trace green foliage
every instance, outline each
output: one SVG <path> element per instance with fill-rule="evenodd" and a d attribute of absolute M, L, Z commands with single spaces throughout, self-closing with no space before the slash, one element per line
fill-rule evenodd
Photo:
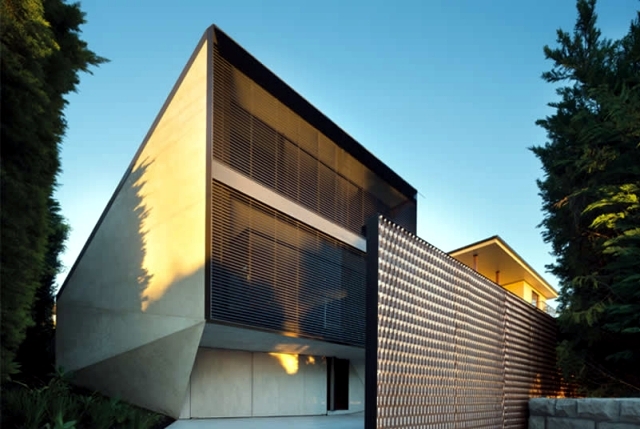
<path fill-rule="evenodd" d="M 50 422 L 45 425 L 45 429 L 74 429 L 76 428 L 75 423 L 76 425 L 76 421 L 72 421 L 64 422 L 61 414 L 56 414 L 56 416 L 54 420 L 53 421 L 53 426 Z"/>
<path fill-rule="evenodd" d="M 43 270 L 40 283 L 36 292 L 31 314 L 35 325 L 28 328 L 26 337 L 18 351 L 17 360 L 21 366 L 20 380 L 27 382 L 32 382 L 45 379 L 55 368 L 53 308 L 55 302 L 56 282 L 55 284 L 56 275 L 63 269 L 60 255 L 65 248 L 64 244 L 68 236 L 69 227 L 61 213 L 59 203 L 50 197 L 48 202 L 49 226 Z"/>
<path fill-rule="evenodd" d="M 545 217 L 542 223 L 544 240 L 551 243 L 556 262 L 548 267 L 560 279 L 559 318 L 562 340 L 558 349 L 559 362 L 565 377 L 580 383 L 584 393 L 591 395 L 640 395 L 640 297 L 640 11 L 632 22 L 629 31 L 621 40 L 604 39 L 596 25 L 595 0 L 578 0 L 578 17 L 573 34 L 557 30 L 558 48 L 544 47 L 545 56 L 554 62 L 553 69 L 541 75 L 547 82 L 568 84 L 556 90 L 561 100 L 548 104 L 555 109 L 554 114 L 536 122 L 547 131 L 548 143 L 531 149 L 541 161 L 545 174 L 544 180 L 538 181 Z"/>
<path fill-rule="evenodd" d="M 78 73 L 105 61 L 93 53 L 79 37 L 79 30 L 84 21 L 84 15 L 77 4 L 70 5 L 61 0 L 0 0 L 1 75 L 2 89 L 0 131 L 1 148 L 0 171 L 0 193 L 2 197 L 1 225 L 2 247 L 0 266 L 1 357 L 0 376 L 3 381 L 19 370 L 14 355 L 24 339 L 27 327 L 33 326 L 32 306 L 42 280 L 47 274 L 47 243 L 52 235 L 49 209 L 56 176 L 60 169 L 59 148 L 66 126 L 63 112 L 66 102 L 65 95 L 74 90 L 79 81 Z"/>
<path fill-rule="evenodd" d="M 165 417 L 115 400 L 106 398 L 96 393 L 88 393 L 73 389 L 67 382 L 67 375 L 53 377 L 45 386 L 38 388 L 32 388 L 15 383 L 8 383 L 3 391 L 2 400 L 2 428 L 44 429 L 113 429 L 118 428 L 147 429 L 165 427 L 169 420 Z"/>

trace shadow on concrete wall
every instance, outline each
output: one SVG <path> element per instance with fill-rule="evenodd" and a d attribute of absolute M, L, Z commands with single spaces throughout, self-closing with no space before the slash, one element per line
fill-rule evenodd
<path fill-rule="evenodd" d="M 145 174 L 153 161 L 145 159 L 131 172 L 125 183 L 130 185 L 128 189 L 123 188 L 119 190 L 120 201 L 116 198 L 114 205 L 121 206 L 122 217 L 119 221 L 115 232 L 120 236 L 116 241 L 123 247 L 109 249 L 112 253 L 107 260 L 111 259 L 114 269 L 123 269 L 123 284 L 130 285 L 135 285 L 135 287 L 126 287 L 118 291 L 125 308 L 141 307 L 141 301 L 144 291 L 149 285 L 153 277 L 144 266 L 144 262 L 146 255 L 146 236 L 148 231 L 143 228 L 152 208 L 146 205 L 144 200 Z M 116 210 L 121 207 L 111 207 Z"/>

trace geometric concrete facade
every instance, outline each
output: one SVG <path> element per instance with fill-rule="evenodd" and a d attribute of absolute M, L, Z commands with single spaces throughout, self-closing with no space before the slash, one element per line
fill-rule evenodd
<path fill-rule="evenodd" d="M 513 304 L 506 291 L 469 269 L 446 272 L 437 263 L 430 278 L 439 285 L 456 281 L 457 287 L 432 291 L 423 308 L 443 308 L 452 321 L 441 315 L 419 327 L 405 322 L 408 278 L 415 275 L 396 244 L 377 249 L 379 224 L 364 224 L 378 214 L 404 229 L 395 236 L 416 234 L 416 190 L 213 25 L 206 31 L 104 211 L 57 296 L 56 364 L 73 373 L 75 383 L 176 418 L 291 416 L 366 412 L 385 427 L 400 420 L 372 414 L 375 410 L 402 415 L 425 411 L 405 406 L 412 393 L 430 391 L 443 402 L 436 410 L 455 411 L 465 407 L 484 413 L 485 422 L 495 422 L 502 406 L 519 417 L 521 398 L 530 394 L 520 383 L 541 368 L 548 370 L 550 343 L 553 339 L 553 320 L 521 300 Z M 379 253 L 399 263 L 390 272 L 395 281 L 380 289 L 380 299 L 396 307 L 383 314 L 391 325 L 378 327 L 378 282 L 366 284 L 378 270 Z M 403 383 L 402 378 L 413 381 L 407 370 L 428 371 L 424 364 L 429 358 L 441 365 L 430 378 L 448 388 Z M 497 399 L 491 396 L 503 388 L 502 379 L 514 377 L 514 394 Z M 447 371 L 455 376 L 481 370 L 491 371 L 485 378 L 475 380 L 441 376 Z M 522 356 L 539 360 L 532 371 L 522 369 Z M 379 390 L 378 363 L 391 390 Z M 420 348 L 435 338 L 446 351 Z M 489 305 L 481 308 L 472 301 L 479 293 Z M 420 250 L 414 235 L 402 242 Z M 481 392 L 475 397 L 458 394 L 461 390 Z M 529 351 L 530 344 L 541 344 L 542 352 Z M 452 316 L 473 307 L 472 315 Z M 505 345 L 511 337 L 517 343 L 513 348 Z M 528 337 L 531 324 L 540 328 Z M 482 346 L 495 348 L 483 356 Z M 525 322 L 525 339 L 519 331 Z"/>
<path fill-rule="evenodd" d="M 57 364 L 74 374 L 77 383 L 175 417 L 179 415 L 205 322 L 204 314 L 206 181 L 207 45 L 206 37 L 200 43 L 91 235 L 59 294 L 57 302 Z"/>
<path fill-rule="evenodd" d="M 77 384 L 177 418 L 313 415 L 364 411 L 364 291 L 363 252 L 367 243 L 361 230 L 363 216 L 380 208 L 393 209 L 408 228 L 415 229 L 415 190 L 320 113 L 217 28 L 213 26 L 206 31 L 104 211 L 60 291 L 57 302 L 57 364 L 72 373 Z M 245 311 L 244 319 L 230 319 L 233 310 L 224 301 L 232 293 L 241 298 L 233 313 L 258 305 L 262 315 L 284 315 L 296 323 L 250 318 L 259 312 Z M 335 406 L 334 366 L 341 365 L 342 402 Z M 249 266 L 251 271 L 239 282 L 236 267 Z M 281 222 L 276 236 L 268 236 L 271 222 Z M 267 177 L 279 168 L 277 185 Z M 277 246 L 267 264 L 268 246 Z M 242 108 L 245 120 L 233 119 Z M 275 159 L 271 168 L 264 159 Z"/>

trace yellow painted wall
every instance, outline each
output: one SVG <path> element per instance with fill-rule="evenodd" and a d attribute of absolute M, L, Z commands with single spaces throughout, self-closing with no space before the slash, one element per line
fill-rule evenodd
<path fill-rule="evenodd" d="M 518 296 L 522 298 L 524 295 L 525 282 L 523 281 L 519 281 L 517 282 L 511 283 L 506 285 L 502 285 L 502 287 L 508 290 Z"/>
<path fill-rule="evenodd" d="M 532 292 L 536 292 L 538 295 L 538 303 L 537 308 L 543 309 L 544 305 L 545 299 L 542 293 L 538 291 L 525 281 L 520 281 L 507 284 L 501 286 L 518 296 L 524 300 L 528 303 L 531 303 L 532 297 Z"/>
<path fill-rule="evenodd" d="M 537 308 L 543 309 L 545 300 L 544 295 L 540 292 L 538 291 L 530 285 L 528 283 L 524 282 L 525 287 L 524 292 L 524 298 L 528 303 L 532 303 L 532 292 L 533 292 L 537 293 L 538 297 Z"/>

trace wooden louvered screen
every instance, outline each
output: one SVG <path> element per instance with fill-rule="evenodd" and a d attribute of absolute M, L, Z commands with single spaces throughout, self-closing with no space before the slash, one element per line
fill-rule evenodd
<path fill-rule="evenodd" d="M 282 332 L 290 332 L 303 336 L 357 346 L 364 346 L 364 298 L 365 268 L 364 255 L 365 254 L 214 180 L 213 185 L 211 284 L 211 320 Z"/>
<path fill-rule="evenodd" d="M 407 199 L 334 143 L 323 135 L 280 102 L 236 69 L 218 53 L 217 47 L 214 51 L 214 128 L 213 157 L 256 181 L 357 234 L 361 234 L 366 219 L 380 213 L 411 229 L 415 227 L 415 216 L 406 218 L 395 216 L 393 207 L 411 203 L 415 213 L 415 202 Z M 379 195 L 373 194 L 372 189 L 378 189 Z"/>

